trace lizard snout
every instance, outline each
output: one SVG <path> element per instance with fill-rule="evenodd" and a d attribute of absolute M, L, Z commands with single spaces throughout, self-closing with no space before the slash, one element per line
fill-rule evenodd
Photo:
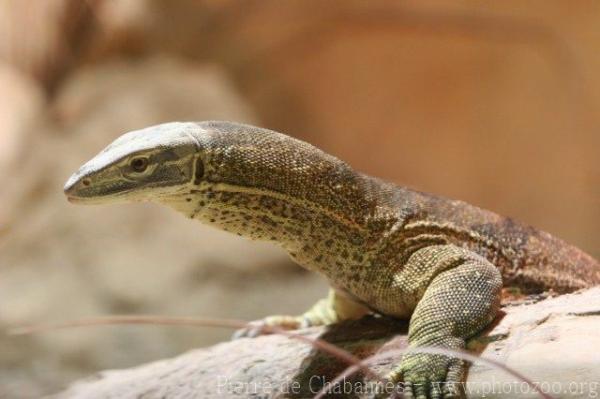
<path fill-rule="evenodd" d="M 70 202 L 76 202 L 77 199 L 81 190 L 90 186 L 92 181 L 87 177 L 83 177 L 78 173 L 74 173 L 67 181 L 63 189 L 64 193 L 67 197 Z"/>

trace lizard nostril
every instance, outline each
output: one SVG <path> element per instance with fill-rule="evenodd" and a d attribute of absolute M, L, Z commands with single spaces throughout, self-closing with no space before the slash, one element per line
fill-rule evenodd
<path fill-rule="evenodd" d="M 87 187 L 87 185 L 88 187 L 91 183 L 90 179 L 86 179 L 88 178 L 82 180 L 82 184 Z"/>

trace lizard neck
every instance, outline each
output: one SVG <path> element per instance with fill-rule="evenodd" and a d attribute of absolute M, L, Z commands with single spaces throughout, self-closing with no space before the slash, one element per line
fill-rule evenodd
<path fill-rule="evenodd" d="M 272 241 L 287 250 L 294 260 L 305 267 L 331 276 L 336 270 L 348 270 L 348 263 L 362 263 L 364 258 L 364 247 L 375 229 L 369 225 L 373 215 L 379 213 L 377 182 L 354 171 L 349 165 L 309 144 L 275 132 L 243 125 L 218 122 L 211 122 L 201 126 L 208 134 L 197 134 L 200 151 L 197 158 L 202 162 L 203 177 L 189 184 L 187 193 L 163 202 L 190 217 L 219 228 L 248 238 Z"/>
<path fill-rule="evenodd" d="M 343 269 L 351 262 L 358 263 L 363 262 L 365 255 L 364 246 L 368 240 L 366 227 L 364 222 L 340 211 L 306 199 L 255 187 L 244 187 L 226 183 L 216 183 L 192 187 L 185 193 L 163 200 L 162 202 L 189 217 L 218 228 L 250 239 L 270 241 L 284 248 L 300 265 L 331 277 L 335 272 Z"/>

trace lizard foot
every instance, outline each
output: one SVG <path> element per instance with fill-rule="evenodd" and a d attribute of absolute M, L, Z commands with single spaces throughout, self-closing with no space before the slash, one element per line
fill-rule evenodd
<path fill-rule="evenodd" d="M 309 327 L 310 325 L 309 321 L 301 316 L 286 316 L 278 315 L 276 316 L 270 316 L 266 318 L 250 322 L 247 326 L 234 332 L 231 339 L 248 338 L 253 338 L 262 335 L 271 333 L 273 331 L 269 331 L 269 327 L 287 330 L 294 330 Z"/>
<path fill-rule="evenodd" d="M 358 318 L 369 312 L 364 306 L 356 303 L 332 289 L 331 289 L 327 298 L 321 299 L 307 311 L 301 315 L 297 316 L 283 316 L 281 315 L 271 316 L 264 319 L 251 322 L 244 328 L 235 332 L 232 338 L 253 337 L 274 332 L 268 328 L 273 327 L 286 330 L 293 330 L 315 326 L 332 324 L 344 319 Z"/>
<path fill-rule="evenodd" d="M 389 377 L 390 381 L 397 382 L 404 381 L 403 397 L 409 399 L 441 399 L 460 398 L 462 393 L 460 388 L 464 372 L 464 363 L 462 360 L 441 355 L 423 354 L 405 354 L 399 367 L 391 373 Z"/>

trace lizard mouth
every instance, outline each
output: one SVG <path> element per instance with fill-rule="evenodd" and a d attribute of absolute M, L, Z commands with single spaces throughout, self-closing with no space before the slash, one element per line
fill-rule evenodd
<path fill-rule="evenodd" d="M 98 197 L 82 197 L 71 195 L 67 195 L 67 200 L 69 203 L 76 204 L 93 205 L 102 204 L 108 202 L 106 198 Z M 116 197 L 116 196 L 111 198 L 111 199 Z"/>
<path fill-rule="evenodd" d="M 98 182 L 94 182 L 94 176 L 84 175 L 77 173 L 69 178 L 64 187 L 64 193 L 68 201 L 75 204 L 102 204 L 110 202 L 123 201 L 123 198 L 131 194 L 136 188 L 136 182 L 128 181 L 121 179 L 117 179 L 113 181 Z"/>
<path fill-rule="evenodd" d="M 94 205 L 110 203 L 115 202 L 121 202 L 136 201 L 134 200 L 128 200 L 126 195 L 130 193 L 134 190 L 125 190 L 117 193 L 111 193 L 110 195 L 88 196 L 81 196 L 69 193 L 65 193 L 68 202 L 75 204 Z"/>
<path fill-rule="evenodd" d="M 81 198 L 71 196 L 67 196 L 67 200 L 71 203 L 79 203 L 83 202 Z"/>

